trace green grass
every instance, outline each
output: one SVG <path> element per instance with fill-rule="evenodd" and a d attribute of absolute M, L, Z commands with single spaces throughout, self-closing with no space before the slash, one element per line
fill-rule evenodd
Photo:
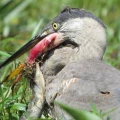
<path fill-rule="evenodd" d="M 79 8 L 83 8 L 93 13 L 97 16 L 106 24 L 107 28 L 107 40 L 108 46 L 104 57 L 104 61 L 113 66 L 119 69 L 120 69 L 120 13 L 120 8 L 119 10 L 120 1 L 118 0 L 108 0 L 110 1 L 103 0 L 97 1 L 99 0 L 94 0 L 90 1 L 86 0 L 58 0 L 54 1 L 48 0 L 26 0 L 28 1 L 22 0 L 16 0 L 12 1 L 5 0 L 1 0 L 0 3 L 0 12 L 1 10 L 0 19 L 0 63 L 1 63 L 12 54 L 22 46 L 36 34 L 40 32 L 45 25 L 52 19 L 66 6 L 76 7 Z M 25 78 L 21 78 L 23 79 L 16 85 L 13 96 L 12 94 L 11 87 L 13 83 L 13 80 L 9 80 L 9 81 L 0 86 L 0 120 L 13 119 L 17 120 L 21 114 L 25 111 L 25 107 L 29 100 L 29 97 L 26 91 L 26 88 L 28 92 L 28 90 L 27 83 Z M 0 81 L 1 81 L 17 66 L 14 66 L 25 60 L 26 56 L 26 54 L 18 59 L 14 62 L 8 65 L 0 71 Z"/>
<path fill-rule="evenodd" d="M 75 108 L 72 107 L 64 104 L 63 103 L 55 102 L 55 104 L 62 108 L 65 112 L 67 112 L 70 116 L 76 120 L 104 120 L 105 116 L 106 118 L 106 120 L 110 120 L 111 118 L 110 114 L 109 116 L 110 113 L 115 111 L 117 108 L 111 109 L 111 110 L 104 113 L 102 113 L 99 111 L 98 110 L 96 106 L 92 103 L 91 104 L 91 111 L 82 110 Z M 60 120 L 62 120 L 61 118 Z"/>
<path fill-rule="evenodd" d="M 19 120 L 19 118 L 21 115 L 26 109 L 26 104 L 28 103 L 28 99 L 29 99 L 26 93 L 26 83 L 24 79 L 22 86 L 20 83 L 15 87 L 19 87 L 18 86 L 20 87 L 17 89 L 15 89 L 14 93 L 12 92 L 11 87 L 9 87 L 6 85 L 1 85 L 0 88 L 0 120 Z"/>

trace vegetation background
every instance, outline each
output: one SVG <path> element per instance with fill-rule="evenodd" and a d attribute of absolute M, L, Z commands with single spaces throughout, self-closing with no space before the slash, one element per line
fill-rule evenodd
<path fill-rule="evenodd" d="M 120 0 L 66 0 L 0 0 L 0 63 L 1 63 L 17 50 L 22 46 L 34 36 L 39 33 L 46 24 L 52 19 L 66 6 L 68 6 L 76 8 L 82 8 L 87 10 L 93 13 L 97 16 L 104 22 L 107 27 L 107 41 L 108 45 L 104 57 L 104 61 L 119 69 L 120 69 Z M 11 97 L 11 91 L 10 87 L 13 83 L 10 81 L 0 86 L 0 111 L 0 115 L 0 119 L 15 118 L 19 118 L 18 110 L 24 110 L 25 105 L 20 103 L 25 103 L 27 98 L 28 99 L 26 94 L 22 92 L 26 90 L 26 84 L 25 80 L 23 81 L 17 85 L 20 88 L 15 91 L 17 93 L 16 95 Z M 2 81 L 5 76 L 7 76 L 15 65 L 13 62 L 12 64 L 7 66 L 1 70 L 0 71 L 0 80 Z M 14 62 L 17 63 L 24 61 L 27 55 L 27 54 Z M 18 108 L 19 104 L 24 107 Z M 12 114 L 12 112 L 14 113 L 16 114 Z"/>

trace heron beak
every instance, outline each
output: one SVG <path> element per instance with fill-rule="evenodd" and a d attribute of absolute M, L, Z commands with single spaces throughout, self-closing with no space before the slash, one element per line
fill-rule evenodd
<path fill-rule="evenodd" d="M 48 33 L 47 35 L 44 31 L 41 35 L 39 35 L 32 39 L 21 48 L 10 57 L 4 62 L 0 65 L 0 69 L 6 65 L 13 61 L 25 53 L 32 48 L 39 42 L 48 35 Z"/>

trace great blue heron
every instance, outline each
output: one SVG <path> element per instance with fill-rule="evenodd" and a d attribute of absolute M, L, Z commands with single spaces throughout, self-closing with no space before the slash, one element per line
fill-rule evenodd
<path fill-rule="evenodd" d="M 95 16 L 93 14 L 82 9 L 70 8 L 65 8 L 61 13 L 48 24 L 40 34 L 23 47 L 20 51 L 16 53 L 9 59 L 4 63 L 0 66 L 2 67 L 10 61 L 22 54 L 28 49 L 32 48 L 27 61 L 33 62 L 38 56 L 39 50 L 36 52 L 36 47 L 32 47 L 36 44 L 41 40 L 47 40 L 49 43 L 40 52 L 45 52 L 51 49 L 48 53 L 47 58 L 44 62 L 41 67 L 42 72 L 45 79 L 46 85 L 45 90 L 46 88 L 45 96 L 46 101 L 50 106 L 50 102 L 55 100 L 69 105 L 77 108 L 90 110 L 90 102 L 93 102 L 97 106 L 99 110 L 108 111 L 112 108 L 119 107 L 115 111 L 111 113 L 112 117 L 111 120 L 120 120 L 120 107 L 119 109 L 120 101 L 120 72 L 114 68 L 106 64 L 102 60 L 106 46 L 106 28 L 102 21 Z M 70 116 L 67 115 L 55 106 L 54 106 L 52 110 L 54 109 L 53 116 L 56 117 L 60 117 L 64 115 L 68 119 Z M 35 52 L 37 53 L 36 56 L 31 57 Z M 65 118 L 60 118 L 63 119 Z"/>

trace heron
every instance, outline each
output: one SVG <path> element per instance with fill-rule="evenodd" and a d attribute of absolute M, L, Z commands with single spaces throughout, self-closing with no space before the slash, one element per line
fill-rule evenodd
<path fill-rule="evenodd" d="M 38 57 L 43 53 L 47 53 L 46 57 L 47 56 L 40 67 L 44 77 L 45 81 L 45 99 L 48 104 L 50 109 L 53 106 L 51 110 L 52 114 L 55 118 L 59 117 L 61 119 L 68 119 L 71 117 L 68 115 L 55 105 L 51 104 L 51 101 L 58 101 L 80 109 L 90 110 L 90 102 L 92 102 L 97 106 L 99 110 L 108 111 L 112 108 L 119 107 L 115 111 L 110 114 L 112 116 L 111 120 L 120 120 L 120 107 L 119 109 L 120 101 L 120 71 L 107 64 L 102 61 L 103 57 L 106 47 L 106 27 L 102 21 L 97 17 L 93 14 L 83 9 L 71 8 L 67 7 L 60 12 L 56 17 L 47 24 L 41 33 L 36 36 L 24 46 L 4 62 L 0 67 L 1 69 L 5 65 L 17 58 L 24 53 L 29 50 L 30 50 L 27 60 L 32 65 Z M 61 118 L 62 115 L 65 118 Z"/>

